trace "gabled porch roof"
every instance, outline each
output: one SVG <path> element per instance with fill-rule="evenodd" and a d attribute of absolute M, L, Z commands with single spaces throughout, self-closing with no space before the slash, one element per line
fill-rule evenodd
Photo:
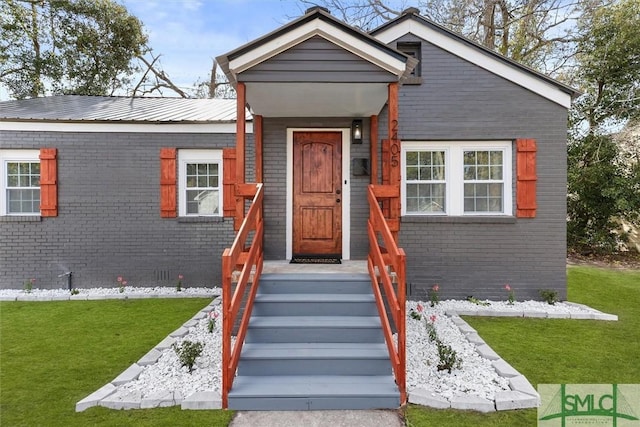
<path fill-rule="evenodd" d="M 389 83 L 402 82 L 412 71 L 417 61 L 362 32 L 338 20 L 320 8 L 314 8 L 302 17 L 254 41 L 217 58 L 218 63 L 234 86 L 240 83 L 246 84 L 247 100 L 253 113 L 269 117 L 326 117 L 347 116 L 360 117 L 378 114 L 387 100 Z"/>

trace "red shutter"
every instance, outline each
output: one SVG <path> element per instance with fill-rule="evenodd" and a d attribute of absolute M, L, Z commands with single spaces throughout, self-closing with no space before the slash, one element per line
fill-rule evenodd
<path fill-rule="evenodd" d="M 40 212 L 42 217 L 55 217 L 58 215 L 57 190 L 57 148 L 42 148 L 39 155 L 40 161 Z"/>
<path fill-rule="evenodd" d="M 235 191 L 236 177 L 236 152 L 235 148 L 223 148 L 223 217 L 235 217 L 236 205 Z"/>
<path fill-rule="evenodd" d="M 517 154 L 516 165 L 517 180 L 516 187 L 516 217 L 523 218 L 534 218 L 536 215 L 537 202 L 536 204 L 536 183 L 537 179 L 536 170 L 536 153 L 537 151 L 535 139 L 516 139 Z"/>
<path fill-rule="evenodd" d="M 174 148 L 161 148 L 160 153 L 160 185 L 161 189 L 160 200 L 161 218 L 175 218 L 177 215 L 177 201 L 177 192 L 176 188 L 177 184 L 176 175 L 176 154 L 177 150 Z"/>

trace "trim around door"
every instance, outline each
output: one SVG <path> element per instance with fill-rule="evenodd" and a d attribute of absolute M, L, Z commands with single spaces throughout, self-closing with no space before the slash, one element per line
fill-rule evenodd
<path fill-rule="evenodd" d="M 342 260 L 350 260 L 350 142 L 350 128 L 287 128 L 286 180 L 287 184 L 286 195 L 286 257 L 288 261 L 292 258 L 293 236 L 293 133 L 298 131 L 303 132 L 312 132 L 316 131 L 321 132 L 330 131 L 342 133 Z"/>

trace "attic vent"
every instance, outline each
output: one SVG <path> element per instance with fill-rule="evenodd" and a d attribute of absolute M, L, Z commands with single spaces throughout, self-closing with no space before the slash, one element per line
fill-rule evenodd
<path fill-rule="evenodd" d="M 320 6 L 315 6 L 308 8 L 305 12 L 305 14 L 309 14 L 316 11 L 316 10 L 320 10 L 326 12 L 327 14 L 331 14 L 331 13 L 328 8 Z"/>

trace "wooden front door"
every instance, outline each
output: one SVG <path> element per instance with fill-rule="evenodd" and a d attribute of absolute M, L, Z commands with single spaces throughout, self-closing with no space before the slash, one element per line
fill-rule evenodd
<path fill-rule="evenodd" d="M 342 133 L 333 131 L 311 131 L 309 132 L 294 132 L 293 139 L 293 255 L 342 255 Z"/>

